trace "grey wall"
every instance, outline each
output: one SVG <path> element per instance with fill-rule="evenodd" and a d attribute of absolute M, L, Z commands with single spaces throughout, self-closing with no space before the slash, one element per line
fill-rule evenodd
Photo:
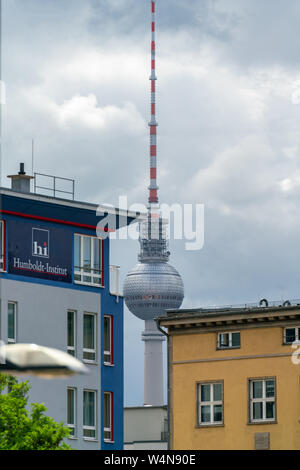
<path fill-rule="evenodd" d="M 30 394 L 30 402 L 44 402 L 48 410 L 48 414 L 59 422 L 67 420 L 67 387 L 77 387 L 77 439 L 66 440 L 73 448 L 93 450 L 100 448 L 100 405 L 101 401 L 100 388 L 100 357 L 100 326 L 100 295 L 96 293 L 50 286 L 41 284 L 27 283 L 5 279 L 0 279 L 1 314 L 0 321 L 0 337 L 3 341 L 7 342 L 7 305 L 9 301 L 17 302 L 17 343 L 33 343 L 66 351 L 67 343 L 67 310 L 73 310 L 77 311 L 77 358 L 82 360 L 83 322 L 83 312 L 97 313 L 97 364 L 88 365 L 90 374 L 82 376 L 75 376 L 68 379 L 56 379 L 46 380 L 38 378 L 30 378 L 30 383 L 32 387 Z M 83 439 L 82 429 L 83 417 L 83 389 L 97 390 L 97 441 L 88 441 Z"/>
<path fill-rule="evenodd" d="M 167 417 L 167 411 L 166 407 L 133 407 L 124 409 L 124 450 L 160 450 L 167 449 L 167 442 L 161 442 L 161 434 L 164 430 L 164 422 Z"/>

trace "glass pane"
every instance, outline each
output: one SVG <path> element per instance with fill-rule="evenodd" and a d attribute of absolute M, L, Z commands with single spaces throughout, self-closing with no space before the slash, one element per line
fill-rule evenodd
<path fill-rule="evenodd" d="M 252 391 L 253 389 L 253 398 L 262 398 L 263 396 L 263 382 L 261 381 L 256 381 L 251 385 L 253 386 Z"/>
<path fill-rule="evenodd" d="M 68 350 L 67 353 L 72 356 L 75 357 L 75 350 Z"/>
<path fill-rule="evenodd" d="M 15 340 L 15 304 L 11 303 L 9 303 L 8 306 L 8 339 L 12 339 Z"/>
<path fill-rule="evenodd" d="M 83 354 L 83 359 L 85 360 L 94 361 L 96 360 L 96 356 L 94 352 L 90 352 L 84 351 Z"/>
<path fill-rule="evenodd" d="M 67 411 L 68 415 L 67 416 L 67 420 L 68 424 L 75 424 L 75 390 L 70 389 L 69 388 L 67 393 L 68 393 L 67 397 L 68 401 L 67 406 Z"/>
<path fill-rule="evenodd" d="M 83 436 L 86 437 L 91 438 L 95 438 L 96 436 L 96 431 L 93 429 L 84 429 L 83 432 Z"/>
<path fill-rule="evenodd" d="M 220 347 L 229 347 L 229 334 L 227 333 L 225 334 L 220 334 Z"/>
<path fill-rule="evenodd" d="M 110 351 L 111 345 L 111 334 L 110 329 L 111 331 L 110 324 L 111 322 L 109 317 L 104 317 L 104 350 L 106 351 Z"/>
<path fill-rule="evenodd" d="M 104 361 L 105 363 L 109 363 L 110 365 L 111 361 L 111 354 L 109 353 L 105 353 L 104 351 Z"/>
<path fill-rule="evenodd" d="M 94 349 L 95 347 L 95 316 L 93 315 L 86 315 L 85 313 L 84 318 L 84 329 L 83 334 L 84 332 L 83 345 L 84 349 Z"/>
<path fill-rule="evenodd" d="M 222 412 L 222 405 L 215 405 L 214 408 L 214 422 L 222 422 L 223 417 Z"/>
<path fill-rule="evenodd" d="M 86 426 L 91 426 L 91 427 L 95 426 L 95 392 L 84 391 L 83 404 L 83 425 Z"/>
<path fill-rule="evenodd" d="M 201 406 L 201 423 L 210 423 L 210 414 L 211 416 L 210 410 L 210 406 Z"/>
<path fill-rule="evenodd" d="M 214 384 L 213 386 L 214 394 L 213 401 L 222 401 L 222 384 Z"/>
<path fill-rule="evenodd" d="M 71 436 L 75 436 L 75 429 L 73 427 L 69 427 L 70 434 Z"/>
<path fill-rule="evenodd" d="M 109 393 L 105 393 L 104 396 L 104 428 L 111 428 L 111 396 Z"/>
<path fill-rule="evenodd" d="M 240 345 L 240 333 L 238 332 L 234 332 L 236 333 L 232 333 L 232 347 L 239 347 Z"/>
<path fill-rule="evenodd" d="M 97 274 L 100 272 L 101 266 L 100 252 L 101 242 L 102 241 L 97 238 L 95 238 L 93 239 L 94 259 L 94 267 L 93 265 L 94 270 L 97 270 L 93 272 Z"/>
<path fill-rule="evenodd" d="M 262 419 L 263 417 L 263 403 L 261 402 L 257 402 L 259 403 L 253 403 L 253 419 Z"/>
<path fill-rule="evenodd" d="M 274 419 L 275 417 L 275 403 L 273 402 L 266 402 L 266 418 L 269 419 Z"/>
<path fill-rule="evenodd" d="M 111 431 L 104 431 L 104 439 L 107 440 L 111 440 Z"/>
<path fill-rule="evenodd" d="M 291 343 L 295 341 L 296 339 L 296 329 L 294 328 L 287 328 L 285 331 L 286 337 L 286 341 L 287 343 Z"/>
<path fill-rule="evenodd" d="M 91 238 L 89 237 L 84 237 L 83 240 L 83 252 L 84 270 L 86 272 L 90 272 L 91 266 Z"/>
<path fill-rule="evenodd" d="M 73 347 L 75 347 L 75 316 L 74 312 L 68 312 L 68 341 L 67 345 Z"/>
<path fill-rule="evenodd" d="M 0 222 L 0 256 L 2 255 L 4 250 L 3 249 L 3 232 L 2 234 L 3 230 L 3 222 Z"/>
<path fill-rule="evenodd" d="M 275 381 L 273 380 L 267 380 L 266 383 L 266 396 L 267 398 L 274 397 L 275 395 Z"/>
<path fill-rule="evenodd" d="M 74 238 L 74 263 L 75 267 L 81 267 L 81 237 L 77 235 L 75 235 Z"/>
<path fill-rule="evenodd" d="M 210 384 L 206 384 L 208 385 L 201 385 L 201 402 L 209 402 L 210 400 Z"/>

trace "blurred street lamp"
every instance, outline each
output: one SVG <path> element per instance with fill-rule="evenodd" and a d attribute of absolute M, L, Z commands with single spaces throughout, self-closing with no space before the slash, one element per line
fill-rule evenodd
<path fill-rule="evenodd" d="M 88 373 L 88 369 L 82 362 L 63 351 L 34 344 L 13 344 L 7 345 L 3 343 L 0 346 L 0 373 L 15 375 L 31 375 L 49 379 L 54 378 L 62 378 L 77 374 L 84 374 Z"/>

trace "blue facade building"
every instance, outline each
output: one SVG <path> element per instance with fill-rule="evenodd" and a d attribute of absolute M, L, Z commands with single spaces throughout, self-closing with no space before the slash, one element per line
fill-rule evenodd
<path fill-rule="evenodd" d="M 7 343 L 34 343 L 63 350 L 83 361 L 89 369 L 89 375 L 47 381 L 37 378 L 31 378 L 30 402 L 44 402 L 48 410 L 49 415 L 59 422 L 63 421 L 69 426 L 72 436 L 66 441 L 75 449 L 95 450 L 99 449 L 112 450 L 123 449 L 123 301 L 118 286 L 111 286 L 112 272 L 118 274 L 117 268 L 110 266 L 109 231 L 129 224 L 138 218 L 139 214 L 77 201 L 38 194 L 30 192 L 30 177 L 21 171 L 18 175 L 12 175 L 12 189 L 0 188 L 1 215 L 0 226 L 0 292 L 1 302 L 0 325 L 0 339 Z"/>

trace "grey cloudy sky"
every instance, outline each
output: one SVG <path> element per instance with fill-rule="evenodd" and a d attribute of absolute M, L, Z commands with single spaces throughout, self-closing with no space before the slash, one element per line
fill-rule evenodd
<path fill-rule="evenodd" d="M 300 140 L 300 37 L 299 33 L 300 3 L 294 0 L 157 0 L 157 50 L 159 140 L 158 144 L 160 199 L 166 203 L 205 203 L 205 246 L 199 252 L 185 251 L 183 241 L 171 242 L 171 262 L 180 272 L 184 280 L 186 295 L 183 306 L 188 307 L 242 303 L 263 298 L 282 300 L 300 298 L 299 242 L 300 226 L 299 200 L 300 192 L 299 144 Z M 35 139 L 35 170 L 76 179 L 76 199 L 118 205 L 118 195 L 127 195 L 130 203 L 145 203 L 148 172 L 149 65 L 150 17 L 149 0 L 3 0 L 3 76 L 7 89 L 7 103 L 3 110 L 4 118 L 2 185 L 9 185 L 4 175 L 14 173 L 21 160 L 31 170 L 31 138 Z M 139 337 L 144 325 L 125 309 L 125 405 L 138 405 L 143 403 L 143 345 Z M 122 279 L 136 261 L 138 243 L 131 240 L 113 242 L 112 262 L 122 265 Z"/>

